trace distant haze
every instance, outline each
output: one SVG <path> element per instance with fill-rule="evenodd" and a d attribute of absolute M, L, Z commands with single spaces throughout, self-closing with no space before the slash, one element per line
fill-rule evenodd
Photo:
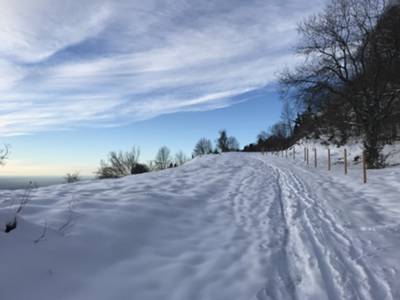
<path fill-rule="evenodd" d="M 22 189 L 26 189 L 30 187 L 30 186 L 35 187 L 43 187 L 52 185 L 65 183 L 64 177 L 58 176 L 25 176 L 27 177 L 21 176 L 0 176 L 0 190 L 9 189 L 7 190 Z M 82 179 L 91 179 L 86 177 Z"/>

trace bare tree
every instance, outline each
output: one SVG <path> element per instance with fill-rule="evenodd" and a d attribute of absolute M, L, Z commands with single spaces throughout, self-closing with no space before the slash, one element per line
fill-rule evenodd
<path fill-rule="evenodd" d="M 280 121 L 271 126 L 269 130 L 270 132 L 270 136 L 274 136 L 280 138 L 285 138 L 288 136 L 287 127 L 285 123 L 281 121 Z"/>
<path fill-rule="evenodd" d="M 137 174 L 143 173 L 148 171 L 147 166 L 139 163 L 140 152 L 139 148 L 133 147 L 131 151 L 125 152 L 117 152 L 113 151 L 109 153 L 108 161 L 101 160 L 100 166 L 96 173 L 100 179 L 109 178 L 118 178 L 123 177 L 128 175 Z"/>
<path fill-rule="evenodd" d="M 147 160 L 147 166 L 150 172 L 151 171 L 155 171 L 156 169 L 156 168 L 155 164 L 153 160 L 149 160 L 148 162 Z"/>
<path fill-rule="evenodd" d="M 0 166 L 5 164 L 6 159 L 9 157 L 10 151 L 9 152 L 10 146 L 5 144 L 3 149 L 0 149 Z"/>
<path fill-rule="evenodd" d="M 154 162 L 156 167 L 158 170 L 162 170 L 167 168 L 170 166 L 171 162 L 171 157 L 169 148 L 165 146 L 164 146 L 160 148 L 157 154 Z"/>
<path fill-rule="evenodd" d="M 212 143 L 209 139 L 203 138 L 201 138 L 196 144 L 194 149 L 193 152 L 193 156 L 199 156 L 203 155 L 210 154 L 213 152 L 213 148 Z"/>
<path fill-rule="evenodd" d="M 235 137 L 231 136 L 229 137 L 228 138 L 228 147 L 229 151 L 239 151 L 240 147 L 238 140 Z"/>
<path fill-rule="evenodd" d="M 257 144 L 261 144 L 266 141 L 269 136 L 268 133 L 263 130 L 263 131 L 260 132 L 257 136 Z"/>
<path fill-rule="evenodd" d="M 227 131 L 224 129 L 225 130 L 220 130 L 219 134 L 220 134 L 219 138 L 217 140 L 217 149 L 221 152 L 227 152 L 234 151 L 238 151 L 240 147 L 239 144 L 239 143 L 235 137 L 227 135 Z"/>
<path fill-rule="evenodd" d="M 369 167 L 377 168 L 382 166 L 381 153 L 382 147 L 382 135 L 385 130 L 385 121 L 398 114 L 399 88 L 394 87 L 393 76 L 387 76 L 392 73 L 395 66 L 395 58 L 399 56 L 399 52 L 388 54 L 384 47 L 385 39 L 388 35 L 393 36 L 393 29 L 398 31 L 398 27 L 390 29 L 380 25 L 382 18 L 385 18 L 388 8 L 385 0 L 332 0 L 323 13 L 310 17 L 299 26 L 299 32 L 302 37 L 302 43 L 297 47 L 298 53 L 306 58 L 305 63 L 298 67 L 293 71 L 286 71 L 281 76 L 281 83 L 287 88 L 286 92 L 294 91 L 293 95 L 302 101 L 306 106 L 313 106 L 319 109 L 324 106 L 329 106 L 334 102 L 336 106 L 346 111 L 347 118 L 340 121 L 347 121 L 349 126 L 354 126 L 362 133 Z M 395 14 L 395 20 L 400 18 L 399 10 Z"/>
<path fill-rule="evenodd" d="M 178 151 L 180 152 L 176 153 L 175 158 L 175 164 L 179 166 L 182 165 L 189 160 L 188 158 L 183 151 Z"/>
<path fill-rule="evenodd" d="M 294 121 L 296 117 L 296 116 L 295 112 L 290 102 L 286 100 L 285 102 L 284 100 L 281 116 L 282 122 L 284 122 L 286 126 L 287 135 L 292 136 L 293 136 L 294 125 Z"/>

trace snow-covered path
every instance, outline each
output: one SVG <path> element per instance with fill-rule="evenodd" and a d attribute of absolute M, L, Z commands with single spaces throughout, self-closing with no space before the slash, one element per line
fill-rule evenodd
<path fill-rule="evenodd" d="M 313 193 L 315 184 L 309 185 L 306 180 L 302 179 L 296 169 L 284 167 L 278 163 L 278 166 L 273 166 L 276 180 L 281 191 L 277 198 L 280 203 L 282 212 L 281 222 L 287 231 L 287 242 L 281 250 L 286 253 L 288 264 L 285 270 L 291 280 L 294 287 L 294 293 L 285 297 L 271 295 L 272 299 L 372 299 L 392 299 L 392 292 L 390 286 L 384 278 L 382 270 L 375 268 L 363 250 L 362 240 L 353 235 L 342 226 L 339 218 L 325 205 L 327 200 L 337 202 L 337 189 L 331 186 L 331 191 L 326 191 L 322 194 Z M 268 300 L 269 292 L 266 288 L 265 293 Z M 303 174 L 307 179 L 311 174 Z M 270 290 L 274 291 L 272 285 Z"/>
<path fill-rule="evenodd" d="M 83 299 L 193 300 L 272 299 L 400 299 L 400 284 L 397 278 L 400 264 L 400 225 L 397 219 L 400 207 L 394 200 L 400 192 L 400 185 L 385 186 L 383 191 L 368 190 L 364 193 L 356 189 L 351 175 L 347 183 L 333 175 L 328 176 L 321 171 L 311 171 L 300 164 L 277 158 L 255 154 L 232 153 L 224 155 L 213 155 L 195 160 L 180 168 L 114 180 L 56 186 L 35 190 L 32 200 L 23 212 L 17 230 L 9 234 L 0 233 L 0 299 Z M 0 195 L 0 221 L 2 225 L 10 209 L 10 203 L 19 196 L 14 192 L 2 191 Z M 43 232 L 43 222 L 49 224 L 45 239 L 37 243 L 32 242 Z M 72 224 L 65 231 L 63 225 L 70 219 Z M 392 176 L 399 176 L 399 169 L 394 169 Z"/>

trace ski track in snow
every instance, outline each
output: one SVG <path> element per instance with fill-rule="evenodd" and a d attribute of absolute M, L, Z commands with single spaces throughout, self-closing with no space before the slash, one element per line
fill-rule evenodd
<path fill-rule="evenodd" d="M 75 299 L 141 299 L 201 300 L 330 299 L 398 299 L 400 286 L 396 282 L 397 266 L 390 265 L 379 252 L 378 241 L 399 239 L 399 231 L 388 229 L 381 217 L 370 221 L 368 227 L 378 231 L 366 230 L 352 223 L 352 216 L 339 207 L 343 197 L 350 200 L 359 198 L 352 189 L 329 178 L 321 185 L 318 173 L 312 173 L 304 167 L 281 159 L 254 154 L 233 153 L 199 158 L 179 168 L 115 180 L 62 185 L 35 190 L 31 201 L 22 214 L 19 227 L 11 234 L 0 234 L 0 299 Z M 22 191 L 1 191 L 0 196 L 0 222 L 9 215 L 13 200 Z M 75 216 L 71 228 L 63 235 L 57 230 L 68 217 L 68 208 L 72 204 Z M 31 242 L 41 233 L 43 220 L 49 224 L 49 230 L 45 240 L 37 244 Z M 391 263 L 400 261 L 400 255 L 391 253 Z"/>
<path fill-rule="evenodd" d="M 283 208 L 289 233 L 289 242 L 286 250 L 290 255 L 292 263 L 293 273 L 298 275 L 304 274 L 295 279 L 298 287 L 296 295 L 300 299 L 391 299 L 391 291 L 384 281 L 370 271 L 364 262 L 362 250 L 354 246 L 351 239 L 342 227 L 336 223 L 336 219 L 328 211 L 326 207 L 322 207 L 318 198 L 311 194 L 309 187 L 291 171 L 283 168 L 274 168 L 282 191 L 280 199 Z M 307 290 L 307 286 L 313 286 L 313 291 Z"/>

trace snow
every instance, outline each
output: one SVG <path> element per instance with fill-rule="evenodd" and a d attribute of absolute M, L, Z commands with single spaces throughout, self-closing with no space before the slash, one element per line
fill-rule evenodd
<path fill-rule="evenodd" d="M 369 183 L 362 184 L 359 164 L 350 163 L 349 174 L 345 176 L 339 159 L 342 149 L 335 149 L 335 163 L 331 172 L 327 171 L 323 155 L 324 146 L 319 147 L 321 154 L 318 169 L 304 164 L 302 153 L 304 145 L 298 145 L 296 159 L 263 154 L 232 153 L 198 158 L 180 167 L 159 172 L 131 176 L 116 180 L 90 181 L 34 189 L 30 200 L 18 217 L 18 228 L 7 234 L 0 231 L 0 299 L 82 300 L 129 299 L 151 300 L 160 299 L 182 300 L 287 299 L 400 299 L 400 284 L 398 277 L 400 262 L 400 198 L 400 166 L 369 172 Z M 24 191 L 0 191 L 0 227 L 10 220 Z"/>
<path fill-rule="evenodd" d="M 340 146 L 333 145 L 328 142 L 323 138 L 317 140 L 313 139 L 303 139 L 297 142 L 295 146 L 296 150 L 296 153 L 303 157 L 304 157 L 303 149 L 308 148 L 309 150 L 310 160 L 313 164 L 314 154 L 314 149 L 317 149 L 318 158 L 321 158 L 326 161 L 328 155 L 327 148 L 331 149 L 332 161 L 337 164 L 343 163 L 344 148 L 347 150 L 348 160 L 349 162 L 353 162 L 356 165 L 360 163 L 363 150 L 362 142 L 355 140 L 351 140 L 344 145 Z M 389 166 L 394 166 L 400 164 L 400 142 L 398 142 L 393 144 L 384 146 L 382 153 L 386 160 L 385 163 Z M 292 154 L 292 146 L 287 154 Z"/>

